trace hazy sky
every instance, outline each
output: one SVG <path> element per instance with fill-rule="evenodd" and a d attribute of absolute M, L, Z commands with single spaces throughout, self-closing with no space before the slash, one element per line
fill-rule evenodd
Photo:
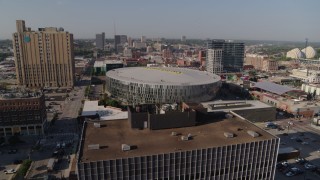
<path fill-rule="evenodd" d="M 108 39 L 114 36 L 114 22 L 116 23 L 116 34 L 125 34 L 132 37 L 139 37 L 142 35 L 149 37 L 180 38 L 183 34 L 189 38 L 216 38 L 233 39 L 256 40 L 274 40 L 303 41 L 307 37 L 312 42 L 320 42 L 320 0 L 0 0 L 0 39 L 11 38 L 11 33 L 15 32 L 15 19 L 24 19 L 27 26 L 33 29 L 49 26 L 58 27 L 64 27 L 65 30 L 73 33 L 76 38 L 94 38 L 96 33 L 105 32 Z"/>

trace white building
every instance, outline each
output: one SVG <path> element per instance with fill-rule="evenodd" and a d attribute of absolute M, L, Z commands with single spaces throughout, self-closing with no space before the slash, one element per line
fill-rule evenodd
<path fill-rule="evenodd" d="M 222 49 L 208 49 L 207 52 L 206 67 L 206 71 L 214 74 L 218 74 L 223 72 L 222 59 Z"/>
<path fill-rule="evenodd" d="M 304 54 L 297 48 L 296 48 L 294 49 L 293 49 L 287 52 L 286 57 L 294 59 L 297 59 L 304 58 Z"/>
<path fill-rule="evenodd" d="M 307 59 L 314 58 L 315 57 L 317 53 L 313 47 L 309 46 L 308 47 L 301 50 L 301 53 L 302 51 Z"/>
<path fill-rule="evenodd" d="M 289 76 L 294 77 L 300 79 L 305 82 L 312 83 L 320 83 L 320 71 L 311 70 L 303 69 L 293 69 L 292 72 L 293 73 Z"/>
<path fill-rule="evenodd" d="M 146 41 L 146 37 L 145 36 L 141 36 L 141 43 L 145 43 Z"/>
<path fill-rule="evenodd" d="M 138 42 L 133 42 L 133 47 L 137 49 L 146 48 L 146 43 Z"/>

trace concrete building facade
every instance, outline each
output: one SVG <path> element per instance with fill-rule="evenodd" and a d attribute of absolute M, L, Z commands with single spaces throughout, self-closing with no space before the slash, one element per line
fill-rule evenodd
<path fill-rule="evenodd" d="M 186 180 L 195 179 L 211 180 L 216 179 L 261 179 L 270 180 L 274 179 L 279 142 L 278 138 L 259 128 L 244 119 L 234 117 L 231 119 L 226 119 L 215 122 L 207 123 L 196 126 L 189 127 L 157 130 L 156 131 L 148 130 L 130 129 L 127 120 L 108 121 L 100 122 L 100 128 L 96 128 L 92 122 L 86 122 L 82 135 L 77 165 L 78 179 L 82 180 L 105 179 L 113 180 L 118 179 L 146 180 L 157 179 L 167 180 L 176 179 Z"/>
<path fill-rule="evenodd" d="M 96 41 L 96 47 L 99 49 L 104 50 L 105 42 L 105 33 L 103 32 L 100 34 L 96 34 L 96 38 L 95 43 Z"/>
<path fill-rule="evenodd" d="M 222 49 L 208 49 L 206 55 L 206 71 L 215 74 L 219 74 L 223 72 L 222 57 Z"/>
<path fill-rule="evenodd" d="M 17 31 L 13 35 L 13 42 L 15 61 L 17 78 L 19 85 L 22 85 L 26 87 L 38 88 L 43 87 L 70 87 L 74 86 L 75 74 L 74 76 L 75 66 L 73 52 L 73 34 L 66 32 L 61 28 L 58 29 L 53 27 L 41 28 L 37 31 L 31 31 L 31 29 L 25 27 L 25 22 L 22 20 L 17 20 Z"/>
<path fill-rule="evenodd" d="M 0 101 L 0 137 L 11 136 L 15 134 L 24 135 L 39 135 L 43 134 L 46 127 L 47 118 L 46 115 L 45 97 L 41 92 L 21 91 L 7 91 L 1 92 Z"/>
<path fill-rule="evenodd" d="M 207 49 L 222 49 L 222 60 L 223 70 L 229 72 L 238 72 L 242 71 L 244 60 L 244 43 L 221 40 L 211 40 L 207 42 Z"/>

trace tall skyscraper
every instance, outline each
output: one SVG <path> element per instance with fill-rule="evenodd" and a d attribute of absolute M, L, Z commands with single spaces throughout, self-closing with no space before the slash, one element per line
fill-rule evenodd
<path fill-rule="evenodd" d="M 98 49 L 102 49 L 103 51 L 105 44 L 105 33 L 103 32 L 100 34 L 96 34 L 96 46 Z"/>
<path fill-rule="evenodd" d="M 43 87 L 70 87 L 74 86 L 74 72 L 75 67 L 73 53 L 73 34 L 66 32 L 61 28 L 58 29 L 53 27 L 39 28 L 38 31 L 31 31 L 31 29 L 25 27 L 25 22 L 21 19 L 16 21 L 17 32 L 13 33 L 13 44 L 15 60 L 17 78 L 19 85 L 22 85 L 26 87 L 38 88 Z"/>
<path fill-rule="evenodd" d="M 114 42 L 115 49 L 116 53 L 121 52 L 122 52 L 123 48 L 123 46 L 127 41 L 127 36 L 125 35 L 115 35 Z"/>
<path fill-rule="evenodd" d="M 146 41 L 146 37 L 145 36 L 141 36 L 141 43 L 145 43 Z"/>
<path fill-rule="evenodd" d="M 239 72 L 242 70 L 244 59 L 244 43 L 239 42 L 235 42 L 222 40 L 210 40 L 209 42 L 208 40 L 207 47 L 209 49 L 222 49 L 222 62 L 223 70 L 229 72 Z"/>
<path fill-rule="evenodd" d="M 222 73 L 223 72 L 222 59 L 222 49 L 208 49 L 206 55 L 207 55 L 206 66 L 206 71 L 211 73 L 218 74 Z"/>
<path fill-rule="evenodd" d="M 186 42 L 186 36 L 182 35 L 184 36 L 181 36 L 181 40 L 182 42 Z"/>

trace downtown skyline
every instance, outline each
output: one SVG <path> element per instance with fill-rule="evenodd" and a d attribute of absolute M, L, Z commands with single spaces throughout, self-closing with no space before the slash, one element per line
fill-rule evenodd
<path fill-rule="evenodd" d="M 106 1 L 97 0 L 92 2 L 69 0 L 43 1 L 35 0 L 26 1 L 18 0 L 11 1 L 5 0 L 0 0 L 0 10 L 1 14 L 0 19 L 1 24 L 0 39 L 10 39 L 15 30 L 15 20 L 20 19 L 26 20 L 32 29 L 36 31 L 38 27 L 62 27 L 67 31 L 73 33 L 76 39 L 80 39 L 87 38 L 94 39 L 96 33 L 105 32 L 107 38 L 113 38 L 114 34 L 125 34 L 134 38 L 137 38 L 143 35 L 149 38 L 172 38 L 179 39 L 183 34 L 189 39 L 202 39 L 211 38 L 245 40 L 266 40 L 289 41 L 303 41 L 306 37 L 311 42 L 320 42 L 320 26 L 316 21 L 316 17 L 320 17 L 320 12 L 316 10 L 320 5 L 319 1 L 313 0 L 303 1 L 291 0 L 275 1 L 277 0 L 265 1 L 255 1 L 251 0 L 241 1 L 229 0 L 224 2 L 220 1 L 190 1 L 176 2 L 166 1 L 152 2 L 144 0 L 138 1 Z"/>

